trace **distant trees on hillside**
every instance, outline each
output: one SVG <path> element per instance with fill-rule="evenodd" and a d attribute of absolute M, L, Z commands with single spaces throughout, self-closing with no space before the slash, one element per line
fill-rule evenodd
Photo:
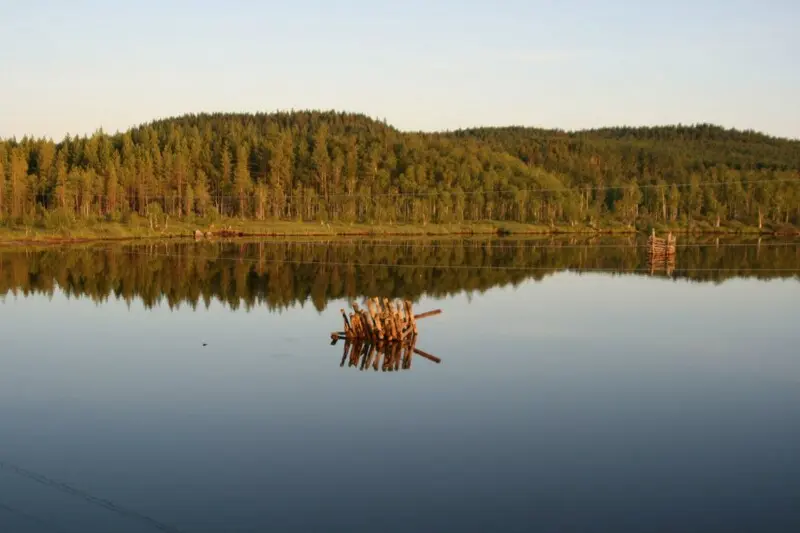
<path fill-rule="evenodd" d="M 611 128 L 572 133 L 518 127 L 469 129 L 446 133 L 406 133 L 358 114 L 312 111 L 269 114 L 201 114 L 156 121 L 120 134 L 68 137 L 59 142 L 31 138 L 0 140 L 0 221 L 28 223 L 45 218 L 122 220 L 155 214 L 215 221 L 219 217 L 376 223 L 434 223 L 491 220 L 547 224 L 591 224 L 599 221 L 685 223 L 691 220 L 717 225 L 726 222 L 800 224 L 800 142 L 705 125 L 650 128 Z"/>

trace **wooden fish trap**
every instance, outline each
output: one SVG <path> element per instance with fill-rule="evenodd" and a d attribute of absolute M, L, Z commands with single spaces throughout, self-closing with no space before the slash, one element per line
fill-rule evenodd
<path fill-rule="evenodd" d="M 665 239 L 656 237 L 654 229 L 648 240 L 648 263 L 652 274 L 656 270 L 664 269 L 669 274 L 675 269 L 676 245 L 676 237 L 670 232 Z"/>
<path fill-rule="evenodd" d="M 365 300 L 363 308 L 355 302 L 351 303 L 352 310 L 349 317 L 343 308 L 341 311 L 344 322 L 344 331 L 334 332 L 330 335 L 334 341 L 338 339 L 353 340 L 357 339 L 368 340 L 375 342 L 402 342 L 410 340 L 418 334 L 417 320 L 440 314 L 441 310 L 435 310 L 415 315 L 413 309 L 412 302 L 408 300 L 393 302 L 386 298 L 373 297 Z"/>

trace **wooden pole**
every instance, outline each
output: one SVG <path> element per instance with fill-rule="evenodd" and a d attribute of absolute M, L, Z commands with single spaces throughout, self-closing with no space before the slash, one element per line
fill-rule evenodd
<path fill-rule="evenodd" d="M 435 310 L 434 310 L 419 314 L 414 316 L 414 319 L 417 320 L 437 315 L 442 313 L 441 309 L 437 309 Z"/>
<path fill-rule="evenodd" d="M 341 309 L 341 313 L 344 319 L 345 335 L 351 335 L 351 326 L 346 313 L 344 309 Z"/>
<path fill-rule="evenodd" d="M 414 347 L 413 351 L 417 354 L 438 364 L 441 363 L 441 359 L 428 353 Z"/>
<path fill-rule="evenodd" d="M 398 332 L 396 331 L 394 319 L 393 314 L 393 310 L 388 298 L 384 298 L 384 307 L 386 315 L 387 328 L 390 333 L 389 339 L 394 340 L 397 338 Z"/>
<path fill-rule="evenodd" d="M 357 313 L 352 313 L 350 317 L 351 325 L 352 325 L 355 336 L 359 338 L 364 338 L 364 330 L 361 324 L 360 317 Z"/>
<path fill-rule="evenodd" d="M 394 323 L 394 328 L 396 332 L 395 340 L 401 340 L 403 328 L 402 317 L 400 313 L 399 305 L 395 305 L 395 303 L 392 303 L 392 312 Z"/>
<path fill-rule="evenodd" d="M 384 334 L 376 304 L 375 301 L 378 299 L 376 298 L 367 301 L 367 306 L 371 315 L 377 335 L 379 340 L 384 340 Z"/>
<path fill-rule="evenodd" d="M 403 302 L 397 301 L 394 305 L 396 306 L 397 312 L 400 334 L 402 339 L 402 333 L 405 329 L 408 321 L 407 317 L 405 313 L 405 308 Z"/>
<path fill-rule="evenodd" d="M 363 321 L 366 326 L 367 334 L 370 339 L 375 340 L 377 339 L 377 334 L 371 319 L 371 316 L 366 310 L 360 311 Z"/>
<path fill-rule="evenodd" d="M 361 336 L 366 337 L 370 336 L 369 326 L 365 319 L 365 317 L 357 303 L 353 302 L 351 305 L 355 314 L 358 318 L 358 322 Z"/>
<path fill-rule="evenodd" d="M 416 317 L 414 315 L 412 307 L 412 302 L 409 300 L 405 300 L 404 304 L 406 309 L 407 316 L 409 317 L 409 322 L 414 334 L 418 333 L 416 321 Z"/>

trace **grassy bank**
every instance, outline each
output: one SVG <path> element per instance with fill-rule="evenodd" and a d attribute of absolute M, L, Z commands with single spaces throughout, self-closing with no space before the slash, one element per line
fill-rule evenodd
<path fill-rule="evenodd" d="M 636 227 L 642 231 L 655 229 L 658 234 L 670 232 L 675 234 L 692 235 L 790 235 L 795 236 L 800 234 L 800 228 L 791 225 L 768 223 L 759 228 L 758 226 L 745 224 L 737 221 L 733 221 L 717 226 L 706 221 L 691 221 L 690 223 L 674 224 L 662 224 L 658 223 L 648 224 L 640 224 Z"/>
<path fill-rule="evenodd" d="M 215 236 L 255 236 L 274 237 L 297 236 L 422 236 L 453 235 L 542 234 L 571 233 L 575 234 L 632 233 L 635 229 L 624 226 L 612 226 L 597 228 L 578 226 L 553 227 L 492 221 L 463 224 L 358 224 L 278 221 L 274 222 L 245 221 L 238 219 L 230 219 L 212 224 L 203 224 L 194 222 L 172 221 L 152 227 L 148 224 L 99 222 L 54 230 L 33 226 L 0 226 L 0 243 L 43 242 L 77 242 L 95 240 L 160 239 L 166 238 L 193 237 L 198 230 L 205 234 L 210 233 Z"/>
<path fill-rule="evenodd" d="M 670 231 L 677 234 L 716 234 L 727 235 L 798 234 L 796 227 L 780 228 L 768 226 L 761 229 L 733 222 L 717 228 L 707 223 L 678 224 L 672 225 L 640 223 L 634 227 L 617 223 L 609 223 L 596 226 L 578 225 L 551 226 L 489 221 L 463 224 L 360 224 L 281 221 L 265 222 L 236 219 L 227 219 L 213 224 L 183 221 L 170 221 L 160 224 L 151 225 L 145 221 L 125 223 L 113 222 L 103 222 L 52 229 L 31 225 L 0 226 L 0 244 L 81 242 L 105 240 L 126 240 L 180 238 L 194 238 L 196 231 L 217 236 L 283 237 L 290 236 L 322 237 L 343 236 L 426 236 L 467 235 L 539 235 L 572 234 L 578 235 L 625 234 L 655 230 L 660 234 Z"/>

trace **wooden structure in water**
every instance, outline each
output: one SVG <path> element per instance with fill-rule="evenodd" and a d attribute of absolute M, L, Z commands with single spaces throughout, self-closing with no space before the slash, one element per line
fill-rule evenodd
<path fill-rule="evenodd" d="M 651 274 L 658 270 L 665 270 L 667 274 L 671 274 L 675 267 L 676 247 L 676 237 L 670 232 L 665 239 L 656 237 L 654 229 L 648 240 L 648 263 L 650 268 Z"/>
<path fill-rule="evenodd" d="M 393 302 L 386 298 L 382 299 L 375 297 L 366 300 L 364 310 L 355 302 L 351 302 L 352 311 L 349 316 L 341 309 L 344 322 L 344 331 L 334 332 L 330 335 L 334 341 L 341 339 L 353 340 L 358 339 L 376 342 L 407 342 L 416 337 L 418 333 L 417 320 L 439 314 L 442 310 L 435 310 L 415 315 L 413 309 L 412 302 L 408 300 Z"/>
<path fill-rule="evenodd" d="M 364 309 L 355 302 L 351 303 L 352 311 L 349 315 L 341 308 L 344 324 L 344 331 L 331 333 L 333 346 L 341 339 L 345 339 L 342 367 L 349 361 L 349 367 L 357 367 L 361 370 L 372 368 L 376 371 L 390 372 L 410 369 L 413 356 L 418 355 L 435 363 L 440 363 L 442 359 L 416 348 L 416 343 L 418 332 L 417 320 L 440 314 L 442 310 L 438 309 L 419 314 L 414 313 L 412 302 L 408 300 L 393 302 L 387 298 L 381 299 L 376 297 L 364 300 Z"/>

